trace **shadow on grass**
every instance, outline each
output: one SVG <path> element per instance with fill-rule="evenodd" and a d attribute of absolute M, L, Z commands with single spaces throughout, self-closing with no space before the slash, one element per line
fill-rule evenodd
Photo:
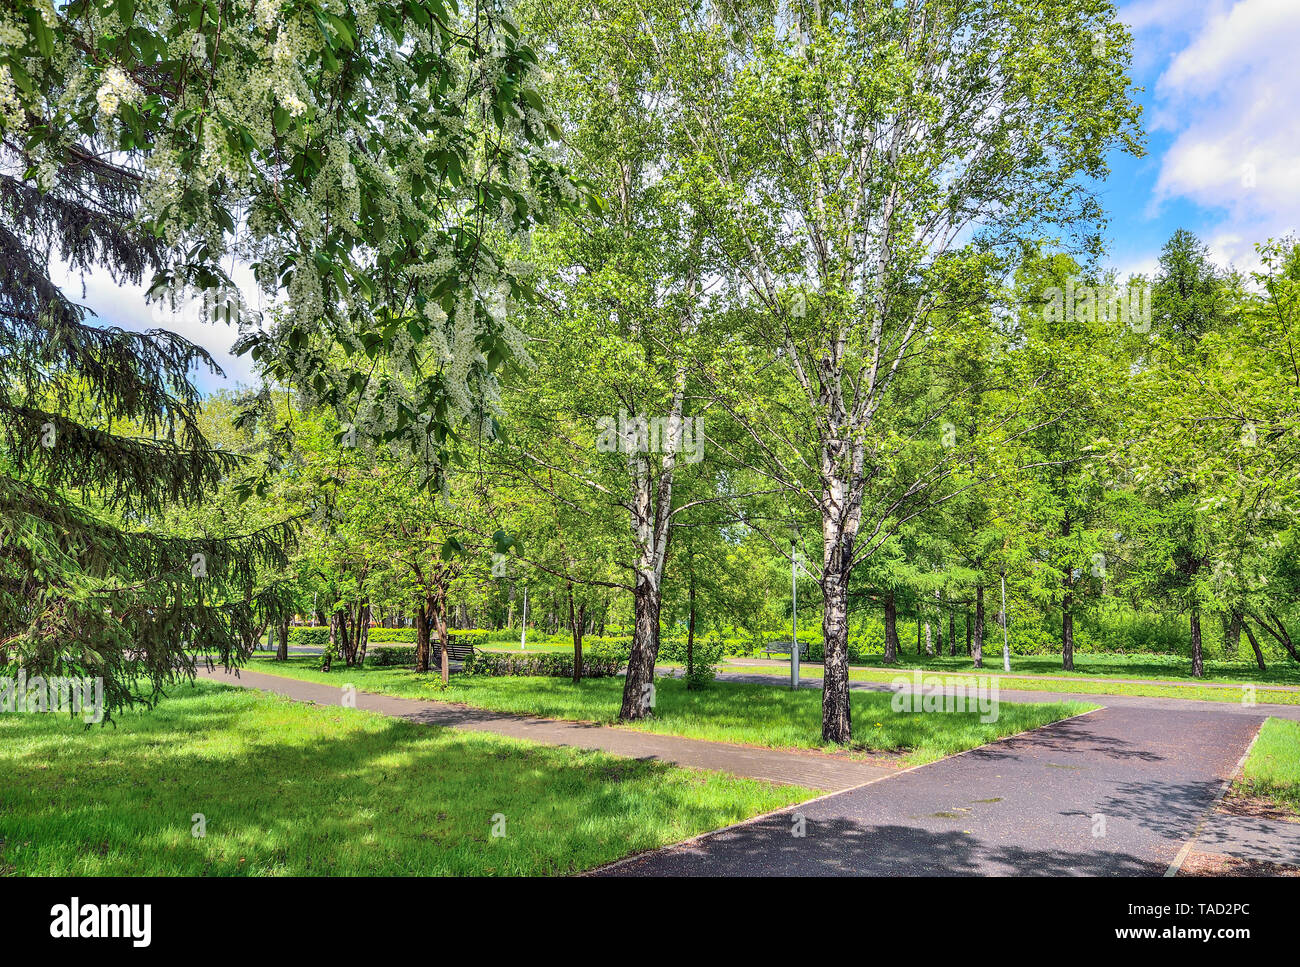
<path fill-rule="evenodd" d="M 284 700 L 209 688 L 176 695 L 149 716 L 124 715 L 117 727 L 93 731 L 35 716 L 0 722 L 6 780 L 0 795 L 0 865 L 17 873 L 84 874 L 389 874 L 562 873 L 589 867 L 637 849 L 651 848 L 795 800 L 801 793 L 679 770 L 661 763 L 629 760 L 368 716 L 339 709 L 307 709 Z M 205 837 L 192 835 L 196 814 L 203 814 Z"/>

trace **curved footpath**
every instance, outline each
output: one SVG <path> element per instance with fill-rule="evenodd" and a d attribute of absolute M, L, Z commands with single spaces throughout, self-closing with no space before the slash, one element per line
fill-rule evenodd
<path fill-rule="evenodd" d="M 1080 700 L 1108 707 L 897 775 L 887 781 L 830 796 L 603 868 L 598 875 L 1161 875 L 1175 871 L 1191 847 L 1300 866 L 1300 823 L 1228 818 L 1214 811 L 1265 717 L 1300 719 L 1300 707 L 1122 696 L 1001 690 L 1000 699 L 1014 702 Z M 853 689 L 892 691 L 890 683 L 852 682 Z M 724 680 L 770 682 L 772 676 L 724 674 Z M 814 678 L 805 687 L 821 687 Z"/>
<path fill-rule="evenodd" d="M 629 858 L 594 872 L 598 875 L 1162 875 L 1177 868 L 1196 839 L 1198 848 L 1300 866 L 1300 823 L 1229 817 L 1214 811 L 1265 717 L 1300 719 L 1300 706 L 1005 690 L 998 697 L 1011 702 L 1088 701 L 1106 707 L 914 769 L 899 771 L 845 758 L 685 739 L 625 729 L 500 714 L 450 704 L 357 693 L 357 707 L 424 723 L 488 731 L 546 743 L 597 749 L 839 792 L 680 844 Z M 339 688 L 246 671 L 236 675 L 217 670 L 202 677 L 324 704 L 339 703 Z M 771 675 L 721 673 L 719 679 L 777 686 Z M 891 683 L 851 682 L 855 690 L 892 691 Z M 820 688 L 820 679 L 804 679 L 803 687 Z"/>

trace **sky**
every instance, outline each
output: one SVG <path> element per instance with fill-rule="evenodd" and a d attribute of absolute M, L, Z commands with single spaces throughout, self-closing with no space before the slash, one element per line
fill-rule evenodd
<path fill-rule="evenodd" d="M 1220 264 L 1248 270 L 1257 266 L 1254 243 L 1300 231 L 1300 24 L 1300 0 L 1135 0 L 1120 5 L 1120 18 L 1133 34 L 1132 78 L 1143 106 L 1147 156 L 1137 159 L 1117 153 L 1111 158 L 1112 174 L 1101 188 L 1107 213 L 1110 262 L 1124 274 L 1152 271 L 1164 241 L 1180 226 L 1200 235 Z"/>
<path fill-rule="evenodd" d="M 1162 245 L 1177 227 L 1189 229 L 1206 241 L 1217 262 L 1247 270 L 1255 267 L 1254 243 L 1300 231 L 1300 0 L 1131 0 L 1119 3 L 1119 15 L 1134 37 L 1131 73 L 1147 136 L 1147 155 L 1138 159 L 1116 151 L 1110 159 L 1112 174 L 1099 186 L 1107 216 L 1108 261 L 1121 275 L 1153 272 Z M 84 302 L 105 322 L 136 330 L 165 326 L 209 349 L 225 371 L 224 378 L 199 373 L 195 380 L 204 391 L 254 382 L 250 361 L 228 353 L 237 333 L 186 314 L 163 317 L 145 302 L 143 288 L 119 287 L 105 276 L 86 277 Z M 78 298 L 82 280 L 70 280 L 70 289 Z M 241 286 L 256 303 L 252 286 Z"/>

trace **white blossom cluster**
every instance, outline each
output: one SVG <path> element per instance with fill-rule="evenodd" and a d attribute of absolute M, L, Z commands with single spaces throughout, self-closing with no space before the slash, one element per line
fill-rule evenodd
<path fill-rule="evenodd" d="M 100 111 L 106 116 L 111 117 L 116 113 L 121 103 L 133 104 L 141 98 L 141 89 L 125 73 L 120 67 L 110 66 L 104 71 L 102 82 L 96 93 L 96 98 Z"/>
<path fill-rule="evenodd" d="M 307 406 L 320 403 L 354 371 L 366 375 L 364 392 L 340 403 L 339 418 L 356 427 L 359 445 L 384 438 L 392 448 L 427 456 L 431 418 L 418 404 L 435 380 L 454 419 L 475 419 L 496 406 L 496 389 L 479 342 L 497 340 L 526 361 L 526 338 L 514 323 L 511 279 L 530 271 L 525 262 L 498 262 L 496 248 L 520 248 L 519 231 L 546 202 L 535 189 L 535 159 L 554 164 L 550 151 L 534 144 L 528 153 L 512 150 L 512 141 L 533 141 L 552 119 L 522 98 L 500 128 L 491 113 L 499 84 L 520 82 L 510 45 L 491 22 L 503 15 L 496 7 L 481 24 L 488 53 L 480 58 L 425 31 L 408 31 L 401 44 L 381 34 L 375 0 L 319 0 L 322 14 L 350 18 L 373 66 L 366 74 L 366 111 L 339 110 L 328 99 L 335 76 L 325 64 L 326 43 L 314 8 L 277 0 L 231 0 L 227 15 L 243 29 L 221 31 L 222 56 L 210 62 L 212 38 L 179 15 L 168 0 L 137 0 L 135 21 L 167 40 L 170 55 L 185 57 L 190 77 L 202 78 L 165 107 L 188 122 L 157 139 L 143 160 L 142 213 L 176 252 L 203 246 L 213 257 L 251 264 L 270 314 L 242 335 L 267 334 L 266 350 Z M 84 44 L 61 43 L 58 50 L 66 82 L 48 106 L 71 116 L 94 114 L 107 132 L 122 124 L 121 106 L 142 101 L 141 75 L 84 54 Z M 372 266 L 387 265 L 405 260 L 406 301 L 377 311 L 353 284 Z M 94 5 L 79 14 L 84 38 L 119 36 L 124 28 L 113 6 Z M 485 224 L 470 218 L 479 182 L 512 189 Z M 8 73 L 0 69 L 0 114 L 8 128 L 23 99 Z M 348 265 L 326 268 L 313 257 L 327 241 L 340 245 L 340 235 L 353 240 Z M 307 184 L 287 177 L 283 164 L 308 147 L 318 168 Z M 444 57 L 444 71 L 434 79 L 418 77 L 411 59 L 426 52 Z M 0 11 L 0 40 L 24 42 L 25 24 Z M 486 235 L 486 249 L 458 248 L 462 223 Z M 61 15 L 49 0 L 38 0 L 45 22 L 58 26 Z M 37 157 L 38 178 L 53 181 L 58 165 Z M 559 177 L 544 189 L 575 197 L 571 184 Z M 218 205 L 232 211 L 237 228 L 220 223 Z M 394 227 L 385 234 L 365 230 L 375 223 Z"/>

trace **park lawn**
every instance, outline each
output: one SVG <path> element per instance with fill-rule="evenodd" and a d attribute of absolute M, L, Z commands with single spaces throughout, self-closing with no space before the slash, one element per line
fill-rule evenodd
<path fill-rule="evenodd" d="M 1125 682 L 1099 677 L 1060 678 L 1034 677 L 1002 672 L 1001 667 L 973 669 L 968 658 L 960 664 L 914 666 L 905 665 L 876 668 L 851 666 L 849 676 L 851 680 L 887 683 L 900 676 L 909 677 L 914 669 L 936 675 L 953 676 L 996 675 L 1000 687 L 1011 690 L 1036 691 L 1087 695 L 1123 695 L 1241 703 L 1245 694 L 1239 685 L 1209 683 L 1207 687 L 1181 685 L 1171 678 L 1168 684 Z M 1259 683 L 1255 687 L 1254 700 L 1260 703 L 1300 705 L 1300 691 L 1271 690 Z M 721 671 L 748 674 L 768 675 L 776 678 L 789 679 L 789 666 L 737 665 L 722 666 Z M 822 670 L 820 665 L 801 663 L 803 678 L 820 678 Z M 1016 659 L 1013 668 L 1020 668 L 1020 659 Z"/>
<path fill-rule="evenodd" d="M 614 756 L 411 723 L 353 709 L 316 707 L 260 692 L 202 682 L 178 687 L 152 711 L 121 712 L 113 725 L 88 728 L 61 715 L 0 715 L 0 875 L 390 875 L 561 874 L 579 871 L 810 798 L 816 791 Z M 196 813 L 206 817 L 205 838 L 191 835 Z M 495 815 L 504 816 L 504 838 L 491 835 Z"/>
<path fill-rule="evenodd" d="M 1243 767 L 1242 774 L 1236 784 L 1236 791 L 1242 794 L 1268 800 L 1278 807 L 1300 816 L 1300 722 L 1275 718 L 1266 719 Z"/>
<path fill-rule="evenodd" d="M 436 675 L 418 675 L 409 668 L 341 668 L 326 673 L 319 670 L 319 659 L 295 656 L 283 663 L 258 656 L 248 666 L 250 670 L 339 686 L 351 684 L 362 691 L 463 704 L 495 711 L 614 725 L 623 689 L 623 678 L 586 679 L 576 686 L 568 679 L 545 677 L 504 677 L 456 674 L 444 689 Z M 701 691 L 688 691 L 681 680 L 663 677 L 656 682 L 654 717 L 625 727 L 656 733 L 777 748 L 821 749 L 821 694 L 814 690 L 793 691 L 762 685 L 716 681 Z M 889 694 L 857 691 L 851 694 L 854 740 L 850 754 L 899 753 L 909 765 L 928 762 L 1097 707 L 1080 703 L 1024 704 L 1000 703 L 997 722 L 981 722 L 978 711 L 923 713 L 894 712 Z"/>

